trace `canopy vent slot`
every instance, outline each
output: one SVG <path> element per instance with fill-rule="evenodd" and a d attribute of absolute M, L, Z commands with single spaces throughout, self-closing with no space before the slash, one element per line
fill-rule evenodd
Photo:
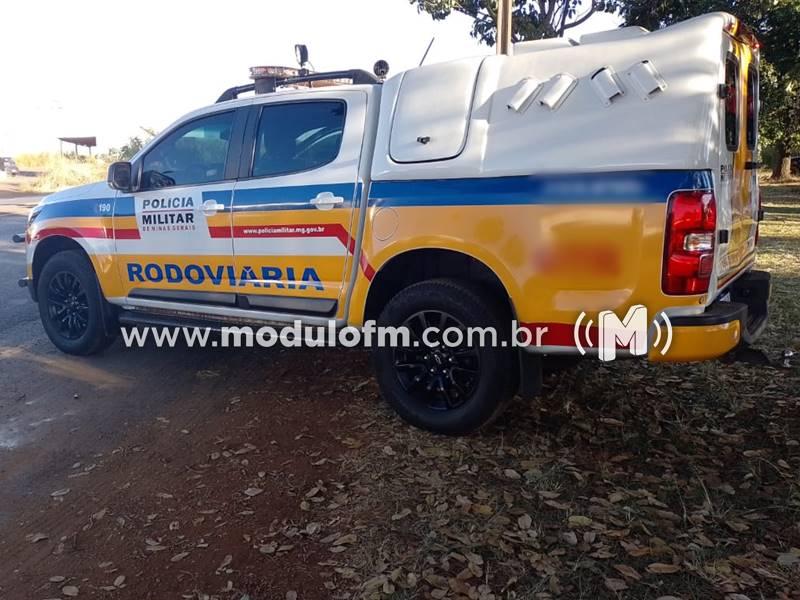
<path fill-rule="evenodd" d="M 620 98 L 624 95 L 624 90 L 620 87 L 613 69 L 609 67 L 603 67 L 594 73 L 591 79 L 592 85 L 605 106 L 610 106 L 616 100 Z"/>
<path fill-rule="evenodd" d="M 631 67 L 627 72 L 628 76 L 637 90 L 638 90 L 642 99 L 646 101 L 651 99 L 653 95 L 666 89 L 667 85 L 663 78 L 652 63 L 648 60 L 644 60 Z"/>
<path fill-rule="evenodd" d="M 542 86 L 540 81 L 530 78 L 523 78 L 517 85 L 514 93 L 507 105 L 508 109 L 518 113 L 524 113 L 528 108 Z"/>
<path fill-rule="evenodd" d="M 551 78 L 545 85 L 539 100 L 539 104 L 552 110 L 556 110 L 564 101 L 569 95 L 577 84 L 577 79 L 571 75 L 566 73 L 560 73 Z"/>

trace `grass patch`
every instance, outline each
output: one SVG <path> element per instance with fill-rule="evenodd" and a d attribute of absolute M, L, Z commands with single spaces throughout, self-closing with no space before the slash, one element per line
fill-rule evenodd
<path fill-rule="evenodd" d="M 82 157 L 78 159 L 48 153 L 21 155 L 17 160 L 20 170 L 29 170 L 39 172 L 38 176 L 22 183 L 21 190 L 25 192 L 48 193 L 79 185 L 105 180 L 109 163 L 106 159 L 95 157 Z"/>

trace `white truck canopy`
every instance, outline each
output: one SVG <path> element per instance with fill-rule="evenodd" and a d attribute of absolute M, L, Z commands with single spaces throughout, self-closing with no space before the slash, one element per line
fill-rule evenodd
<path fill-rule="evenodd" d="M 374 180 L 517 175 L 550 172 L 581 172 L 641 169 L 714 169 L 719 140 L 718 87 L 723 77 L 725 28 L 735 19 L 726 13 L 712 13 L 654 32 L 635 27 L 582 36 L 579 42 L 553 39 L 515 44 L 513 56 L 492 56 L 467 59 L 417 68 L 393 77 L 384 84 L 372 174 Z"/>

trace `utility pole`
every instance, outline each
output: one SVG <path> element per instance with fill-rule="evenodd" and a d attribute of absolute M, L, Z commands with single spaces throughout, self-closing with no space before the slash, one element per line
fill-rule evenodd
<path fill-rule="evenodd" d="M 509 55 L 511 52 L 512 26 L 512 4 L 513 0 L 497 0 L 497 33 L 496 46 L 498 55 Z"/>

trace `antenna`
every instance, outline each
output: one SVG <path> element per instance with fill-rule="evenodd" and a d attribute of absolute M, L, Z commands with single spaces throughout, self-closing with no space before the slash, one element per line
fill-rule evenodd
<path fill-rule="evenodd" d="M 433 36 L 425 51 L 419 64 L 420 68 L 422 66 L 426 59 L 431 48 L 434 43 L 435 39 L 435 36 Z"/>

